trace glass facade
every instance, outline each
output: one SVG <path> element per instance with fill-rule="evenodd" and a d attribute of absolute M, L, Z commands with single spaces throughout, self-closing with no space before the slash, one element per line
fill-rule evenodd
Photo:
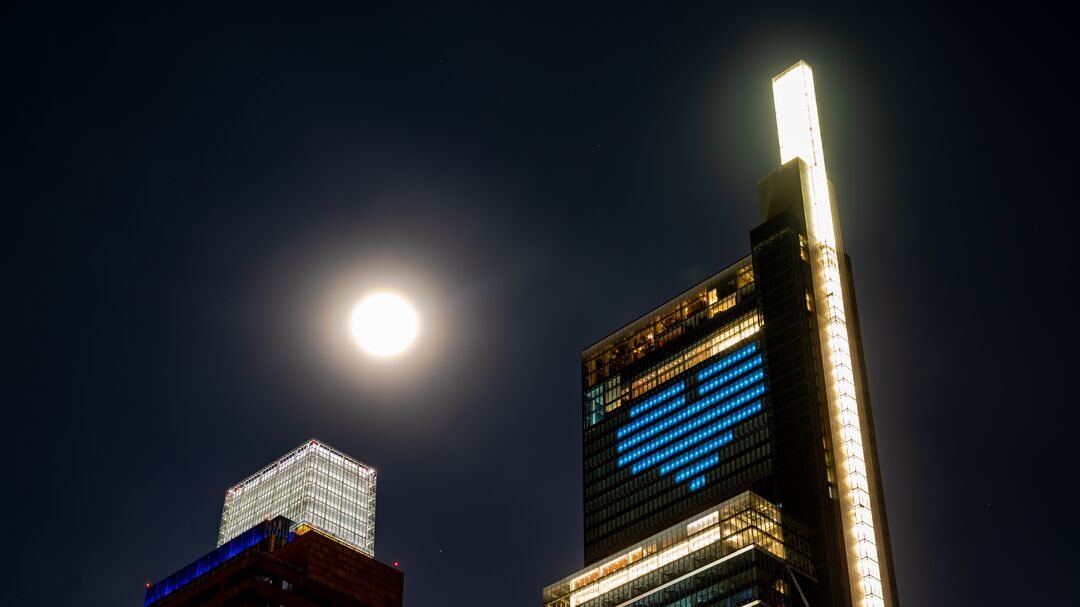
<path fill-rule="evenodd" d="M 292 521 L 294 529 L 302 525 L 316 529 L 366 554 L 374 556 L 376 473 L 374 469 L 319 441 L 311 440 L 290 452 L 230 489 L 226 493 L 218 541 L 221 546 L 261 521 L 282 515 Z"/>
<path fill-rule="evenodd" d="M 721 350 L 760 327 L 760 318 L 744 318 L 741 326 L 732 327 L 729 334 L 712 336 L 712 341 L 702 342 L 631 378 L 625 370 L 644 358 L 655 359 L 654 352 L 673 342 L 684 341 L 684 336 L 693 333 L 696 327 L 734 307 L 753 291 L 753 274 L 751 259 L 747 257 L 659 307 L 584 351 L 582 355 L 584 423 L 586 428 L 595 425 L 629 399 L 635 399 Z"/>
<path fill-rule="evenodd" d="M 769 470 L 768 382 L 766 357 L 760 338 L 764 320 L 757 304 L 753 267 L 747 257 L 583 352 L 586 560 L 598 558 L 711 503 L 716 503 Z"/>
<path fill-rule="evenodd" d="M 784 520 L 778 507 L 752 492 L 746 492 L 704 511 L 545 588 L 543 596 L 545 607 L 607 607 L 617 605 L 741 605 L 760 600 L 772 605 L 789 605 L 791 567 L 806 575 L 813 575 L 804 533 L 795 522 Z"/>

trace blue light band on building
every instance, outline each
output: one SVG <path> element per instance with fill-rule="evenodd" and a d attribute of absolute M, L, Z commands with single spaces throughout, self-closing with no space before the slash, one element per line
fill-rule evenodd
<path fill-rule="evenodd" d="M 621 452 L 647 438 L 698 413 L 717 402 L 721 399 L 736 393 L 743 389 L 761 382 L 764 378 L 764 371 L 757 371 L 749 376 L 706 398 L 698 401 L 692 405 L 624 440 L 617 443 L 617 452 Z M 717 409 L 718 413 L 722 413 L 746 401 L 736 398 L 731 400 L 725 401 L 725 405 Z M 750 398 L 763 394 L 764 389 L 762 385 L 760 392 L 753 389 L 747 392 L 754 394 Z"/>
<path fill-rule="evenodd" d="M 698 394 L 703 395 L 735 378 L 744 373 L 761 365 L 762 359 L 762 355 L 757 355 L 749 361 L 725 373 L 706 382 L 698 387 Z"/>
<path fill-rule="evenodd" d="M 726 402 L 720 407 L 712 409 L 685 423 L 634 449 L 620 457 L 618 461 L 619 465 L 624 465 L 633 461 L 678 437 L 704 424 L 734 408 L 764 394 L 765 390 L 764 385 L 758 385 Z"/>
<path fill-rule="evenodd" d="M 710 427 L 681 440 L 668 447 L 634 463 L 631 468 L 632 472 L 636 474 L 658 463 L 663 462 L 687 448 L 716 433 L 720 429 Z M 733 440 L 733 435 L 730 431 L 706 443 L 714 449 Z M 668 472 L 678 466 L 673 466 L 665 470 L 661 470 L 661 474 Z M 700 457 L 700 453 L 694 457 Z"/>
<path fill-rule="evenodd" d="M 686 464 L 699 458 L 709 452 L 715 450 L 724 444 L 731 441 L 734 434 L 730 431 L 720 436 L 706 442 L 699 446 L 684 453 L 678 457 L 664 462 L 659 469 L 660 474 L 665 474 Z"/>
<path fill-rule="evenodd" d="M 752 415 L 761 411 L 762 407 L 761 401 L 757 401 L 733 414 L 672 445 L 668 448 L 651 455 L 634 464 L 631 468 L 632 472 L 636 474 L 680 452 L 695 443 L 747 418 Z M 732 437 L 730 433 L 722 437 L 720 444 L 728 443 Z M 625 464 L 621 461 L 620 466 Z"/>
<path fill-rule="evenodd" d="M 680 482 L 690 477 L 697 475 L 707 469 L 719 464 L 719 456 L 714 454 L 676 473 L 675 478 L 675 482 Z"/>
<path fill-rule="evenodd" d="M 754 341 L 728 356 L 716 362 L 699 372 L 696 377 L 698 382 L 709 377 L 752 354 L 757 351 L 757 346 Z"/>
<path fill-rule="evenodd" d="M 634 417 L 644 411 L 683 391 L 685 387 L 684 382 L 680 383 L 665 390 L 634 406 L 630 410 L 630 416 Z"/>
<path fill-rule="evenodd" d="M 705 398 L 699 401 L 698 404 L 703 403 L 712 404 L 733 394 L 737 393 L 744 388 L 760 383 L 764 378 L 764 371 L 758 370 L 738 380 L 717 392 L 710 394 Z"/>
<path fill-rule="evenodd" d="M 616 437 L 620 438 L 629 433 L 665 415 L 676 408 L 685 404 L 685 396 L 680 396 L 665 405 L 636 420 L 617 430 Z"/>
<path fill-rule="evenodd" d="M 271 537 L 282 543 L 291 542 L 295 537 L 295 533 L 289 531 L 290 521 L 282 516 L 272 520 L 261 523 L 155 584 L 147 588 L 144 600 L 144 607 L 148 606 L 161 600 L 173 592 Z"/>
<path fill-rule="evenodd" d="M 756 383 L 765 378 L 765 373 L 757 372 L 757 378 L 749 378 L 696 403 L 634 435 L 616 445 L 616 449 L 619 453 L 673 426 L 677 423 L 700 413 L 706 408 L 716 404 L 721 399 Z M 726 413 L 750 399 L 765 393 L 765 386 L 756 386 L 747 392 L 728 401 L 712 412 L 713 417 Z M 712 419 L 706 414 L 705 419 Z"/>

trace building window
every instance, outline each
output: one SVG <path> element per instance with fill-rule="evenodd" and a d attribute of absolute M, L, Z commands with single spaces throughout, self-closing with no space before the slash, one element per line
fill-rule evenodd
<path fill-rule="evenodd" d="M 738 270 L 736 282 L 736 288 L 740 289 L 754 282 L 754 274 L 752 265 L 748 265 Z"/>

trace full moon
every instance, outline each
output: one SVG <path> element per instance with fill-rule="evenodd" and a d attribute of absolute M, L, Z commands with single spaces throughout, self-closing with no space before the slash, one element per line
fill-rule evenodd
<path fill-rule="evenodd" d="M 403 353 L 415 340 L 419 331 L 419 322 L 417 314 L 409 302 L 396 294 L 385 292 L 379 292 L 367 296 L 355 307 L 350 319 L 351 334 L 359 346 L 367 353 L 380 358 L 390 358 Z"/>

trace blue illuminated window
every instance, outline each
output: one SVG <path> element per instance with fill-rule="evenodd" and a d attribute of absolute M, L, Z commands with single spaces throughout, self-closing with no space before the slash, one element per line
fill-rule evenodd
<path fill-rule="evenodd" d="M 723 370 L 732 364 L 739 361 L 756 352 L 757 348 L 757 344 L 753 342 L 738 350 L 732 354 L 714 363 L 697 373 L 697 380 L 700 381 L 713 375 Z"/>
<path fill-rule="evenodd" d="M 654 410 L 643 417 L 620 428 L 617 432 L 617 437 L 621 437 L 628 433 L 633 431 L 666 414 L 685 403 L 685 396 L 680 396 L 667 404 Z"/>
<path fill-rule="evenodd" d="M 630 462 L 680 436 L 700 426 L 734 408 L 764 394 L 765 386 L 760 384 L 726 402 L 720 407 L 710 410 L 695 418 L 626 453 L 618 459 L 618 464 L 623 465 Z"/>
<path fill-rule="evenodd" d="M 636 474 L 660 462 L 665 462 L 659 469 L 660 474 L 665 474 L 699 458 L 706 453 L 731 441 L 734 433 L 729 431 L 670 461 L 666 460 L 708 437 L 762 410 L 761 400 L 755 402 L 731 415 L 633 464 L 631 470 Z M 719 455 L 715 454 L 675 474 L 675 481 L 680 482 L 719 463 Z M 703 486 L 704 481 L 702 476 L 700 486 Z"/>
<path fill-rule="evenodd" d="M 746 379 L 736 383 L 706 398 L 696 402 L 692 405 L 670 417 L 661 421 L 622 441 L 617 446 L 617 452 L 621 452 L 630 447 L 642 441 L 679 422 L 689 418 L 726 397 L 763 379 L 763 372 L 759 371 Z M 740 401 L 740 397 L 727 402 L 714 412 L 708 414 L 714 417 L 726 412 L 748 400 L 764 393 L 764 387 L 760 386 L 747 392 L 750 396 Z"/>
<path fill-rule="evenodd" d="M 752 359 L 708 381 L 698 387 L 698 394 L 703 395 L 724 384 L 748 371 L 760 366 L 762 359 L 761 355 L 757 355 Z"/>
<path fill-rule="evenodd" d="M 714 439 L 710 440 L 691 450 L 684 453 L 678 457 L 667 461 L 659 467 L 659 473 L 665 474 L 697 459 L 708 452 L 716 449 L 732 440 L 733 436 L 733 432 L 730 431 Z"/>
<path fill-rule="evenodd" d="M 633 417 L 641 413 L 671 397 L 682 392 L 685 386 L 683 382 L 679 382 L 678 384 L 667 389 L 630 408 L 630 416 Z"/>
<path fill-rule="evenodd" d="M 675 481 L 680 482 L 698 474 L 703 471 L 718 464 L 719 464 L 719 456 L 714 454 L 698 462 L 679 471 L 675 476 Z"/>
<path fill-rule="evenodd" d="M 634 463 L 631 469 L 635 474 L 656 464 L 667 460 L 673 456 L 694 445 L 704 439 L 717 433 L 721 428 L 710 427 L 698 432 L 671 445 Z M 734 434 L 730 431 L 706 443 L 711 448 L 699 447 L 705 451 L 721 446 L 732 440 Z M 667 470 L 661 469 L 661 473 L 666 473 L 682 464 L 670 466 Z M 691 461 L 695 458 L 690 458 L 681 463 Z"/>
<path fill-rule="evenodd" d="M 756 401 L 735 414 L 721 420 L 677 442 L 658 452 L 651 454 L 643 459 L 634 463 L 631 468 L 635 474 L 665 460 L 675 454 L 698 442 L 715 434 L 761 410 L 761 401 Z M 624 465 L 630 460 L 624 461 L 620 459 L 619 465 Z"/>
<path fill-rule="evenodd" d="M 714 393 L 698 401 L 698 403 L 706 403 L 711 404 L 716 402 L 738 392 L 744 388 L 761 382 L 764 378 L 764 371 L 758 370 Z"/>
<path fill-rule="evenodd" d="M 751 342 L 703 368 L 695 374 L 698 385 L 693 396 L 685 396 L 686 382 L 680 382 L 631 407 L 629 416 L 634 419 L 616 430 L 617 465 L 630 467 L 633 475 L 655 467 L 660 475 L 672 474 L 674 482 L 689 482 L 691 491 L 703 488 L 707 482 L 704 472 L 720 464 L 720 447 L 734 440 L 733 427 L 764 409 L 761 398 L 766 393 L 764 359 L 756 342 Z"/>

